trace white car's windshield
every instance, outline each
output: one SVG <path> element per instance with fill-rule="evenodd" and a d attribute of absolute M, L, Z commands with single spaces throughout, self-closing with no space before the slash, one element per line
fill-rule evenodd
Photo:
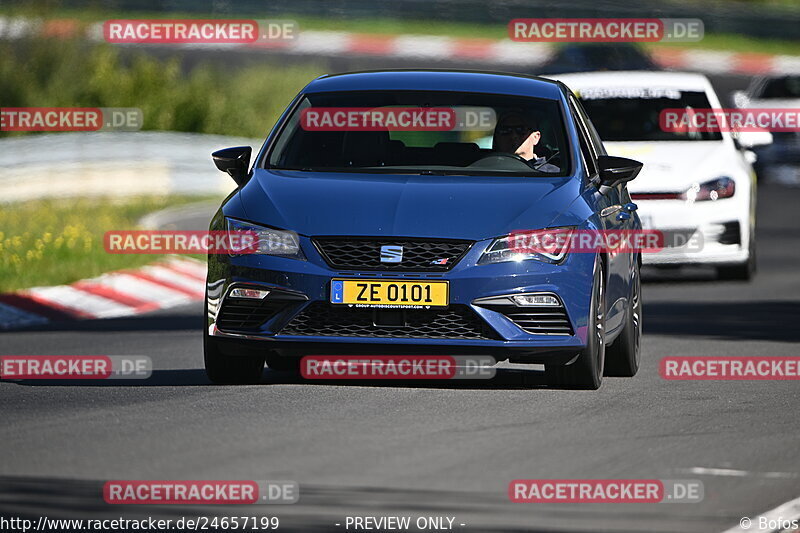
<path fill-rule="evenodd" d="M 706 132 L 693 130 L 681 131 L 667 131 L 660 126 L 660 113 L 667 109 L 707 109 L 711 107 L 706 94 L 700 91 L 681 91 L 673 89 L 645 88 L 599 88 L 595 90 L 583 90 L 578 93 L 582 103 L 603 141 L 698 141 L 721 140 L 721 134 L 717 132 Z"/>
<path fill-rule="evenodd" d="M 800 98 L 800 76 L 795 75 L 793 76 L 787 76 L 771 79 L 764 83 L 756 97 L 760 99 L 796 99 Z"/>

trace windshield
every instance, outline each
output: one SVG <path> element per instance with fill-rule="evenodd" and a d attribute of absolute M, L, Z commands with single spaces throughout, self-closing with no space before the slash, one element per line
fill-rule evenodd
<path fill-rule="evenodd" d="M 491 94 L 435 91 L 350 91 L 306 94 L 302 99 L 276 140 L 267 158 L 266 168 L 329 172 L 376 172 L 393 174 L 566 176 L 569 171 L 569 151 L 560 107 L 557 101 L 534 98 Z"/>
<path fill-rule="evenodd" d="M 779 78 L 771 79 L 765 83 L 761 92 L 758 98 L 765 99 L 793 99 L 800 98 L 800 76 L 786 76 Z"/>
<path fill-rule="evenodd" d="M 600 88 L 592 90 L 586 89 L 576 92 L 591 120 L 604 142 L 623 141 L 688 141 L 721 140 L 721 134 L 717 132 L 687 131 L 665 131 L 661 128 L 659 120 L 660 114 L 663 110 L 681 108 L 689 110 L 694 109 L 707 109 L 711 107 L 705 93 L 701 91 L 681 91 L 674 89 L 644 88 Z"/>

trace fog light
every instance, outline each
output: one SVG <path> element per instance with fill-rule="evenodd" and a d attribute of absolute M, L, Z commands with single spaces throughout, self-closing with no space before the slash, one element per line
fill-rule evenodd
<path fill-rule="evenodd" d="M 238 298 L 257 299 L 264 299 L 270 292 L 266 290 L 262 290 L 247 288 L 233 288 L 229 294 L 230 297 Z"/>
<path fill-rule="evenodd" d="M 511 297 L 517 306 L 560 306 L 560 302 L 557 297 L 552 295 L 540 294 L 523 294 L 521 295 L 515 295 Z"/>

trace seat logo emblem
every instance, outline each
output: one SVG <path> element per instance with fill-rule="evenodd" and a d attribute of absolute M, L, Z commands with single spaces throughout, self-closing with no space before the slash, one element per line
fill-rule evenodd
<path fill-rule="evenodd" d="M 402 260 L 403 250 L 403 246 L 391 245 L 385 245 L 381 246 L 380 253 L 380 263 L 400 263 Z"/>

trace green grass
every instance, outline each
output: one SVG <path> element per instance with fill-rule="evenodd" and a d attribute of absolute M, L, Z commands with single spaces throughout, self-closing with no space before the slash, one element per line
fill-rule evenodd
<path fill-rule="evenodd" d="M 297 21 L 301 30 L 312 30 L 343 31 L 386 35 L 413 34 L 500 39 L 508 37 L 506 24 L 489 23 L 484 24 L 438 20 L 414 20 L 383 18 L 346 18 L 338 19 L 287 14 L 281 17 L 268 17 L 291 19 Z M 258 18 L 267 18 L 263 13 L 247 12 L 213 15 L 205 13 L 155 12 L 125 12 L 116 10 L 52 8 L 45 6 L 33 6 L 0 8 L 0 13 L 56 18 L 74 18 L 87 22 L 100 21 L 111 18 L 233 18 L 239 17 Z M 734 34 L 707 34 L 703 40 L 697 43 L 667 43 L 649 44 L 645 46 L 662 46 L 774 54 L 800 55 L 800 40 L 777 40 L 761 39 Z M 794 0 L 762 1 L 763 4 L 781 4 L 795 7 Z"/>
<path fill-rule="evenodd" d="M 177 59 L 163 61 L 142 52 L 132 58 L 123 58 L 119 49 L 111 45 L 92 45 L 77 41 L 50 39 L 37 39 L 24 42 L 0 41 L 0 104 L 4 107 L 136 107 L 143 111 L 144 121 L 143 129 L 193 132 L 264 138 L 286 106 L 301 88 L 324 71 L 313 65 L 291 66 L 278 69 L 266 66 L 256 66 L 233 71 L 201 63 L 188 72 L 182 72 Z"/>
<path fill-rule="evenodd" d="M 163 256 L 139 254 L 109 254 L 104 250 L 103 238 L 106 231 L 137 229 L 137 221 L 144 215 L 165 208 L 219 197 L 215 196 L 157 196 L 121 200 L 103 199 L 37 200 L 5 205 L 0 210 L 0 293 L 37 286 L 64 284 L 115 270 L 140 266 L 157 260 Z"/>

